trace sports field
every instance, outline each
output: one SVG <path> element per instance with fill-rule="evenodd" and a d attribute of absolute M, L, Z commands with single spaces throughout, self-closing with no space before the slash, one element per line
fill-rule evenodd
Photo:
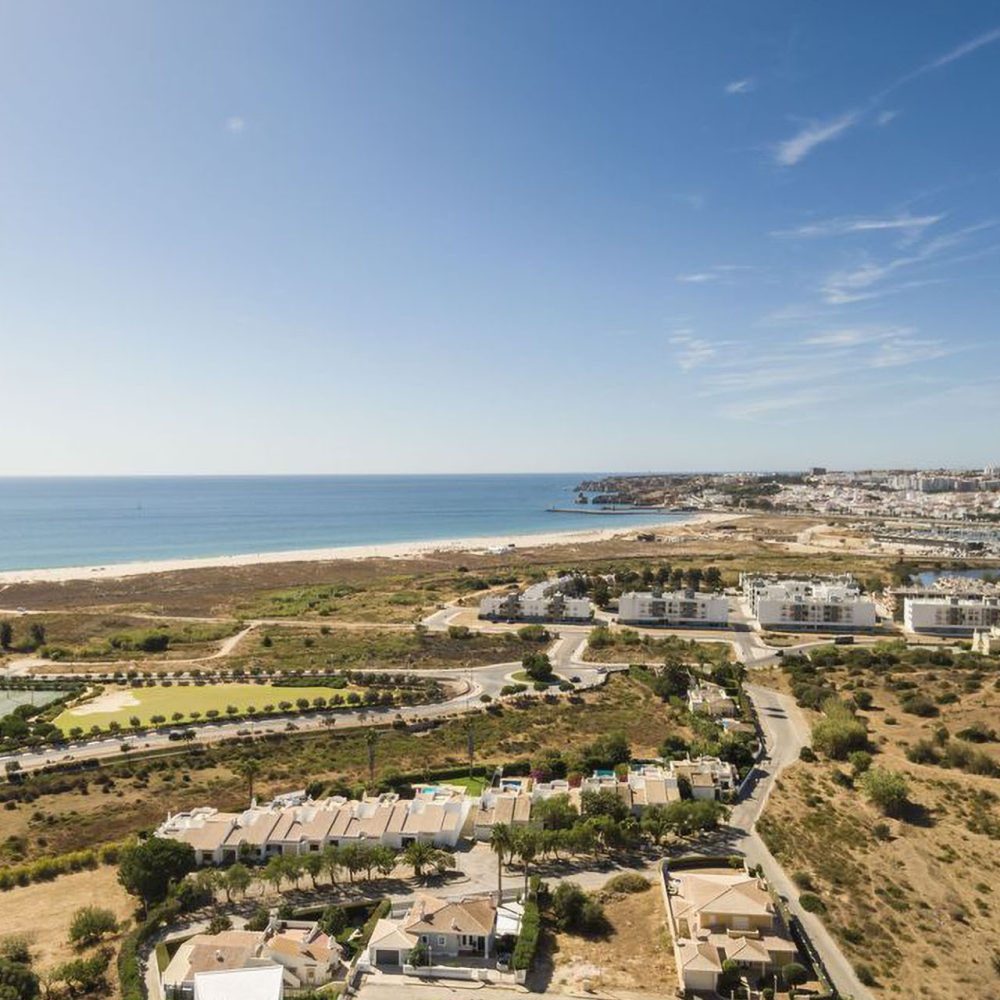
<path fill-rule="evenodd" d="M 315 698 L 331 699 L 340 696 L 343 700 L 355 688 L 307 687 L 261 685 L 249 683 L 227 683 L 201 686 L 163 686 L 134 688 L 127 686 L 108 686 L 100 695 L 61 713 L 54 722 L 66 733 L 78 726 L 86 731 L 95 725 L 105 729 L 113 720 L 125 728 L 135 716 L 144 724 L 149 723 L 152 716 L 162 716 L 168 721 L 187 721 L 210 718 L 208 712 L 217 712 L 220 718 L 226 717 L 228 707 L 233 706 L 241 713 L 251 706 L 259 711 L 268 705 L 278 708 L 282 702 L 296 703 L 298 699 L 305 698 L 311 703 Z M 174 720 L 174 713 L 180 713 L 183 718 Z"/>
<path fill-rule="evenodd" d="M 38 706 L 43 706 L 63 695 L 64 691 L 42 691 L 4 690 L 0 689 L 0 717 L 7 715 L 20 705 L 27 704 Z"/>

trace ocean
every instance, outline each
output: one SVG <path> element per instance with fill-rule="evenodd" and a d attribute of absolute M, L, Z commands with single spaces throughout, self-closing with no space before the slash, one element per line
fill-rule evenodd
<path fill-rule="evenodd" d="M 0 570 L 11 570 L 100 565 L 137 561 L 251 554 L 292 550 L 482 536 L 497 536 L 635 526 L 683 519 L 683 515 L 639 514 L 625 516 L 547 512 L 549 505 L 572 506 L 576 483 L 595 474 L 386 476 L 117 477 L 0 478 Z"/>

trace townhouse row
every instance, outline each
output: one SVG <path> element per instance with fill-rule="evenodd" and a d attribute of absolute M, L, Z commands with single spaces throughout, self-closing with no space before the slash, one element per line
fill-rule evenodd
<path fill-rule="evenodd" d="M 623 801 L 631 813 L 639 816 L 647 806 L 678 801 L 687 794 L 696 799 L 725 799 L 736 789 L 738 775 L 733 765 L 717 758 L 706 757 L 633 766 L 622 778 L 609 771 L 597 771 L 574 787 L 564 780 L 535 783 L 531 778 L 502 778 L 498 787 L 486 789 L 481 796 L 470 796 L 458 785 L 415 785 L 413 799 L 404 799 L 394 792 L 352 801 L 339 796 L 313 800 L 298 792 L 237 812 L 222 812 L 208 805 L 168 816 L 155 833 L 191 845 L 197 865 L 222 865 L 242 861 L 265 861 L 272 856 L 300 856 L 350 844 L 382 844 L 398 850 L 418 841 L 453 850 L 462 839 L 488 840 L 494 825 L 502 823 L 514 827 L 537 826 L 535 807 L 540 800 L 564 793 L 578 808 L 586 791 L 611 791 Z"/>

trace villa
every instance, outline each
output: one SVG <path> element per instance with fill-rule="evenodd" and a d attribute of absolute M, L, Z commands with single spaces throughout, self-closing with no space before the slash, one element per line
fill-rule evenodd
<path fill-rule="evenodd" d="M 180 944 L 161 976 L 161 986 L 165 1000 L 186 1000 L 197 996 L 203 976 L 273 968 L 270 979 L 263 977 L 253 981 L 267 984 L 276 977 L 283 989 L 306 989 L 325 984 L 338 977 L 343 969 L 342 947 L 311 922 L 273 920 L 265 931 L 228 930 L 215 935 L 197 934 Z M 213 980 L 201 990 L 218 991 L 223 980 Z"/>
<path fill-rule="evenodd" d="M 731 763 L 712 757 L 702 757 L 694 760 L 687 758 L 672 760 L 663 764 L 632 765 L 627 775 L 620 779 L 611 771 L 596 771 L 582 781 L 577 795 L 587 792 L 610 791 L 618 796 L 634 814 L 641 815 L 645 807 L 677 801 L 683 798 L 682 781 L 687 784 L 692 798 L 700 800 L 714 800 L 727 798 L 735 790 L 739 775 Z"/>
<path fill-rule="evenodd" d="M 193 982 L 193 1000 L 232 1000 L 237 997 L 241 1000 L 284 1000 L 284 982 L 281 969 L 275 966 L 263 966 L 252 968 L 203 972 L 195 975 Z"/>
<path fill-rule="evenodd" d="M 410 965 L 410 952 L 420 944 L 427 950 L 427 965 L 479 963 L 496 958 L 498 938 L 514 938 L 520 931 L 520 904 L 506 904 L 498 908 L 495 896 L 490 894 L 449 900 L 426 895 L 419 896 L 400 919 L 382 918 L 376 924 L 360 964 L 365 968 L 392 968 Z"/>
<path fill-rule="evenodd" d="M 533 799 L 529 791 L 498 791 L 491 789 L 485 789 L 480 799 L 474 815 L 473 828 L 475 839 L 481 841 L 489 840 L 493 826 L 497 824 L 504 824 L 514 829 L 521 829 L 532 825 L 531 815 Z"/>
<path fill-rule="evenodd" d="M 775 971 L 795 958 L 797 950 L 784 925 L 764 882 L 744 872 L 728 872 L 720 869 L 669 872 L 665 869 L 667 909 L 679 978 L 684 991 L 716 991 L 725 961 L 734 961 L 751 983 Z"/>
<path fill-rule="evenodd" d="M 734 698 L 721 686 L 707 682 L 697 682 L 689 688 L 687 696 L 687 708 L 693 713 L 705 714 L 715 718 L 735 716 L 737 707 Z"/>

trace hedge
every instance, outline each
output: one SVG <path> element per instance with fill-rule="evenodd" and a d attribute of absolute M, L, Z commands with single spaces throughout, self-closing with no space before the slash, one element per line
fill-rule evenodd
<path fill-rule="evenodd" d="M 61 855 L 42 857 L 31 862 L 0 868 L 0 890 L 6 890 L 19 886 L 25 886 L 34 882 L 48 881 L 62 875 L 95 868 L 100 864 L 116 864 L 122 843 L 110 843 L 100 847 Z"/>
<path fill-rule="evenodd" d="M 352 942 L 358 953 L 366 947 L 371 936 L 379 919 L 388 917 L 391 912 L 392 905 L 390 899 L 384 898 L 376 907 L 364 925 L 362 929 L 360 937 L 356 942 Z"/>
<path fill-rule="evenodd" d="M 536 902 L 530 900 L 525 903 L 520 932 L 512 956 L 512 967 L 516 970 L 527 970 L 533 962 L 537 948 L 541 924 L 540 913 Z"/>
<path fill-rule="evenodd" d="M 151 937 L 165 924 L 174 922 L 182 911 L 176 900 L 168 900 L 150 910 L 144 922 L 123 938 L 117 961 L 117 967 L 120 984 L 122 1000 L 146 1000 L 144 982 L 138 955 L 139 946 Z"/>

